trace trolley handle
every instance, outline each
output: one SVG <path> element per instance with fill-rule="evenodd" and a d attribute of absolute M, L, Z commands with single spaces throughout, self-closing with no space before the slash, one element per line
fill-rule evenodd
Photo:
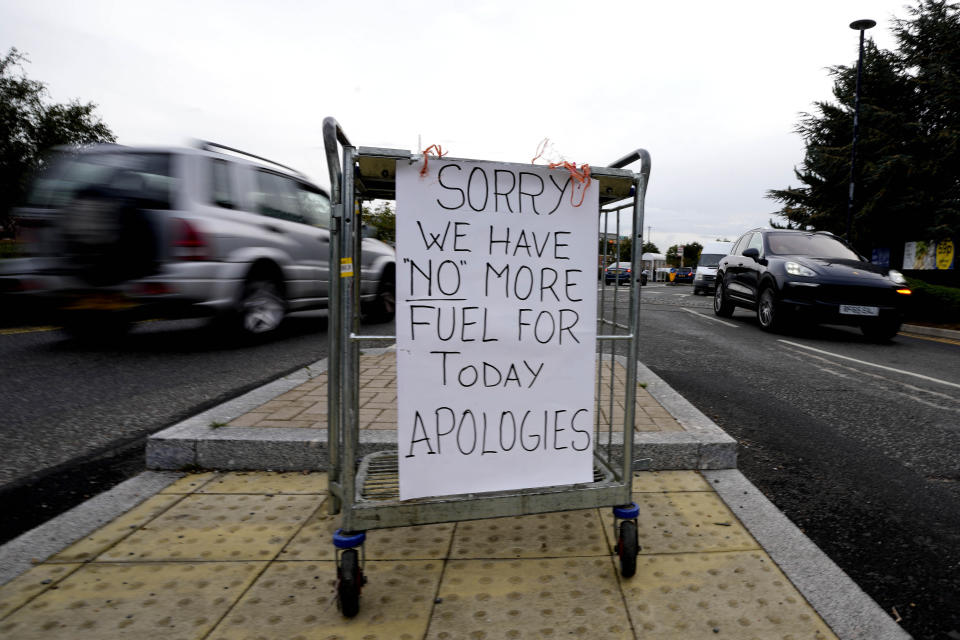
<path fill-rule="evenodd" d="M 323 123 L 323 137 L 326 156 L 331 185 L 331 199 L 334 204 L 342 204 L 341 191 L 341 184 L 342 176 L 337 145 L 338 141 L 345 146 L 352 146 L 336 119 L 332 117 L 325 117 Z"/>
<path fill-rule="evenodd" d="M 640 173 L 646 177 L 649 176 L 651 165 L 651 158 L 649 152 L 644 149 L 636 149 L 608 166 L 612 168 L 624 168 L 628 165 L 638 160 L 642 161 Z"/>

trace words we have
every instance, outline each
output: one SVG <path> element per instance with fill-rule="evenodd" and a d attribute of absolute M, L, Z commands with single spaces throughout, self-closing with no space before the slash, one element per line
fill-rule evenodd
<path fill-rule="evenodd" d="M 566 251 L 571 231 L 546 230 L 538 232 L 530 229 L 492 225 L 487 225 L 487 233 L 482 235 L 487 255 L 515 257 L 521 256 L 562 260 L 571 260 Z M 416 223 L 425 249 L 430 250 L 461 252 L 469 253 L 474 251 L 474 245 L 478 242 L 471 231 L 471 223 L 463 221 L 447 221 L 441 230 L 425 228 L 419 219 Z"/>

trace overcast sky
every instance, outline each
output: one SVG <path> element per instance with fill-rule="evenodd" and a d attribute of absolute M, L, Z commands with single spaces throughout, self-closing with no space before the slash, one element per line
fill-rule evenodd
<path fill-rule="evenodd" d="M 436 143 L 456 157 L 528 163 L 542 138 L 549 137 L 554 152 L 573 162 L 604 166 L 639 146 L 650 151 L 653 162 L 645 221 L 662 252 L 673 243 L 733 238 L 749 228 L 766 225 L 777 207 L 764 192 L 796 184 L 792 171 L 802 158 L 802 142 L 793 131 L 800 113 L 831 97 L 827 67 L 856 61 L 858 35 L 847 26 L 853 19 L 874 18 L 879 24 L 867 34 L 882 48 L 892 48 L 891 17 L 907 18 L 904 0 L 705 1 L 555 2 L 415 2 L 166 1 L 162 3 L 17 1 L 0 3 L 0 48 L 16 47 L 29 56 L 28 75 L 47 84 L 53 99 L 93 101 L 122 144 L 185 144 L 192 138 L 211 139 L 295 166 L 325 186 L 329 182 L 322 152 L 321 121 L 326 115 L 337 117 L 354 144 L 411 149 Z"/>

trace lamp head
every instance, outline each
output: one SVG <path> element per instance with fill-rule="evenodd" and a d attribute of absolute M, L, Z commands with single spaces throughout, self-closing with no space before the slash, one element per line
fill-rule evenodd
<path fill-rule="evenodd" d="M 876 25 L 876 21 L 869 19 L 862 19 L 850 23 L 849 27 L 854 30 L 863 31 L 872 28 Z"/>

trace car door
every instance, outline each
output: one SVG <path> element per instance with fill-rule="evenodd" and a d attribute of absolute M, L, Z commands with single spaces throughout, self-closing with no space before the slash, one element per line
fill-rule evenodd
<path fill-rule="evenodd" d="M 741 250 L 742 265 L 739 269 L 738 283 L 742 286 L 744 292 L 747 300 L 755 304 L 758 299 L 758 284 L 763 266 L 761 262 L 764 256 L 763 243 L 763 234 L 759 232 L 754 232 L 747 243 L 745 249 Z M 758 255 L 756 259 L 742 255 L 744 251 L 749 249 L 758 249 Z"/>
<path fill-rule="evenodd" d="M 727 291 L 727 295 L 739 299 L 748 299 L 748 293 L 741 282 L 741 276 L 744 266 L 745 261 L 750 260 L 742 255 L 742 251 L 746 248 L 751 238 L 754 234 L 751 231 L 741 237 L 735 245 L 730 255 L 724 258 L 721 265 L 724 272 L 724 284 Z"/>
<path fill-rule="evenodd" d="M 321 283 L 328 268 L 330 234 L 327 229 L 310 224 L 302 206 L 301 183 L 291 177 L 263 169 L 258 169 L 256 177 L 257 189 L 256 199 L 259 213 L 272 219 L 264 228 L 282 245 L 289 261 L 284 267 L 287 283 L 287 297 L 292 302 L 299 302 L 301 306 L 323 297 Z"/>
<path fill-rule="evenodd" d="M 329 232 L 331 215 L 331 209 L 329 197 L 314 186 L 298 182 L 297 187 L 301 211 L 304 217 L 304 224 L 311 226 L 310 254 L 308 261 L 311 271 L 311 277 L 314 281 L 310 288 L 322 299 L 328 300 L 330 283 L 329 262 L 331 237 Z"/>

